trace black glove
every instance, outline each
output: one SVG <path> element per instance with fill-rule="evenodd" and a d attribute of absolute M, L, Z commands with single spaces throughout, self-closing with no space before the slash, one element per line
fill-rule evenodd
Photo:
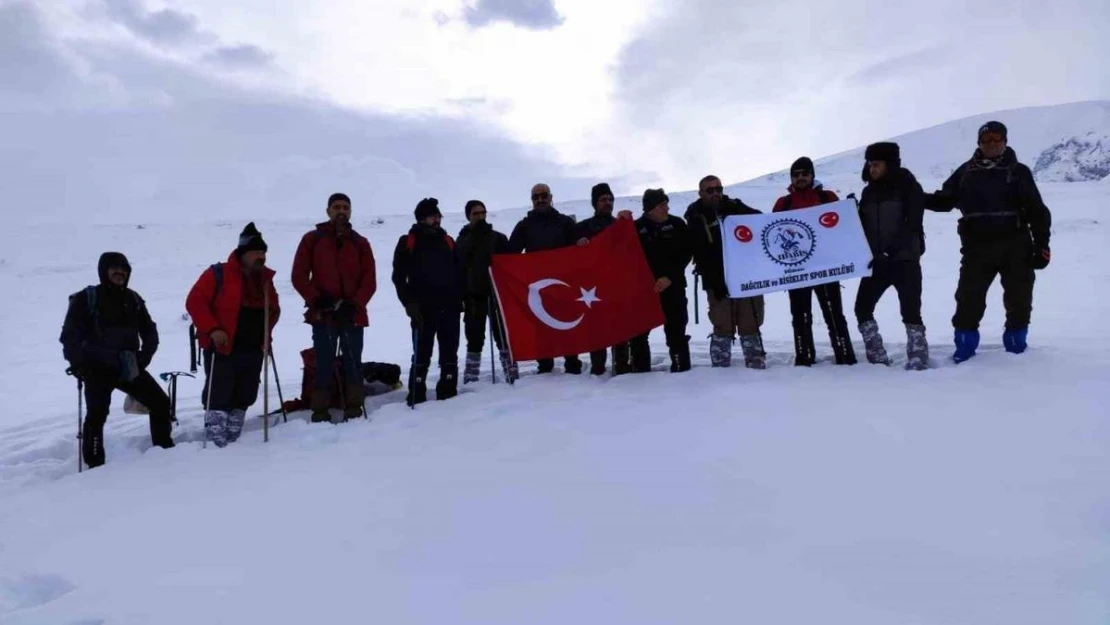
<path fill-rule="evenodd" d="M 1031 263 L 1033 269 L 1038 270 L 1044 269 L 1049 265 L 1050 259 L 1050 249 L 1047 245 L 1035 247 L 1032 254 Z"/>
<path fill-rule="evenodd" d="M 422 327 L 423 321 L 418 304 L 414 302 L 410 302 L 405 305 L 406 313 L 414 324 Z"/>
<path fill-rule="evenodd" d="M 136 356 L 134 352 L 127 350 L 119 352 L 120 377 L 119 378 L 121 382 L 128 383 L 132 382 L 138 377 L 140 373 Z"/>
<path fill-rule="evenodd" d="M 355 304 L 347 300 L 342 300 L 339 304 L 336 310 L 337 317 L 341 320 L 349 322 L 353 322 L 357 311 Z"/>
<path fill-rule="evenodd" d="M 312 307 L 318 310 L 330 311 L 334 310 L 336 303 L 335 299 L 329 295 L 320 295 L 313 300 Z"/>

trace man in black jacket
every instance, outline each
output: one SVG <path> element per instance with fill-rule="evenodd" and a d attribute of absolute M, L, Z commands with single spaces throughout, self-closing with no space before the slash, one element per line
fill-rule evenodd
<path fill-rule="evenodd" d="M 466 298 L 464 305 L 464 324 L 467 347 L 463 384 L 479 381 L 487 318 L 490 324 L 493 339 L 499 352 L 501 364 L 507 380 L 511 382 L 516 378 L 516 366 L 511 361 L 505 346 L 500 315 L 492 291 L 489 271 L 492 254 L 507 253 L 509 248 L 508 237 L 492 228 L 487 219 L 487 208 L 480 200 L 469 200 L 464 207 L 464 213 L 469 223 L 462 228 L 457 239 L 460 261 L 464 270 Z"/>
<path fill-rule="evenodd" d="M 576 224 L 574 231 L 574 237 L 578 246 L 588 245 L 592 239 L 616 221 L 613 213 L 615 198 L 608 184 L 603 182 L 591 188 L 591 203 L 595 211 L 593 216 Z M 621 375 L 631 371 L 629 344 L 625 342 L 613 346 L 614 358 L 614 375 Z M 606 371 L 607 350 L 602 349 L 590 353 L 591 366 L 590 371 L 591 375 L 604 375 Z M 631 212 L 623 209 L 620 216 L 631 218 Z"/>
<path fill-rule="evenodd" d="M 890 364 L 874 314 L 877 303 L 888 288 L 895 287 L 899 300 L 902 320 L 907 332 L 907 369 L 922 370 L 928 368 L 928 348 L 921 310 L 922 274 L 920 260 L 924 250 L 923 224 L 924 192 L 912 173 L 901 165 L 900 150 L 896 143 L 880 142 L 866 147 L 862 179 L 868 185 L 863 189 L 858 206 L 860 219 L 872 253 L 872 275 L 861 279 L 855 304 L 855 313 L 865 345 L 867 361 L 874 364 Z"/>
<path fill-rule="evenodd" d="M 659 295 L 665 319 L 664 326 L 665 337 L 671 361 L 670 372 L 684 372 L 690 370 L 689 336 L 685 334 L 688 320 L 685 271 L 692 258 L 692 249 L 689 231 L 685 222 L 680 218 L 669 215 L 669 198 L 662 189 L 647 189 L 642 198 L 644 214 L 635 223 L 648 263 L 656 280 L 654 288 Z M 648 372 L 651 366 L 649 332 L 631 339 L 630 346 L 633 372 Z"/>
<path fill-rule="evenodd" d="M 419 202 L 414 212 L 416 222 L 407 234 L 400 237 L 394 253 L 392 277 L 399 299 L 410 318 L 414 336 L 413 369 L 408 397 L 411 406 L 426 401 L 426 380 L 434 344 L 438 338 L 440 375 L 436 388 L 436 400 L 443 400 L 457 395 L 457 354 L 460 336 L 460 316 L 464 294 L 462 266 L 455 248 L 455 241 L 440 227 L 442 216 L 436 198 L 425 198 Z"/>
<path fill-rule="evenodd" d="M 553 197 L 548 185 L 540 183 L 533 186 L 531 193 L 532 209 L 514 228 L 509 239 L 509 253 L 528 253 L 556 249 L 573 245 L 577 242 L 574 236 L 575 220 L 571 217 L 558 212 L 552 205 Z M 582 362 L 576 354 L 564 356 L 564 368 L 567 373 L 576 375 L 582 373 Z M 553 371 L 554 359 L 539 359 L 537 372 L 541 374 Z"/>
<path fill-rule="evenodd" d="M 957 306 L 952 320 L 956 349 L 952 359 L 958 363 L 972 358 L 979 343 L 979 325 L 986 308 L 986 295 L 996 275 L 1001 277 L 1006 318 L 1003 342 L 1007 352 L 1021 353 L 1026 349 L 1028 327 L 1031 315 L 1035 271 L 1047 267 L 1050 257 L 1051 214 L 1042 199 L 1030 169 L 1018 161 L 1016 154 L 1007 144 L 1008 132 L 1002 123 L 992 120 L 981 127 L 978 134 L 978 147 L 970 160 L 959 167 L 935 194 L 926 194 L 926 208 L 943 213 L 958 207 L 962 214 L 958 227 L 962 248 L 961 268 L 956 294 Z"/>
<path fill-rule="evenodd" d="M 694 265 L 707 295 L 709 307 L 708 313 L 713 329 L 710 346 L 711 366 L 716 367 L 728 367 L 731 363 L 731 344 L 737 334 L 740 338 L 746 367 L 762 369 L 766 366 L 760 331 L 764 318 L 764 299 L 762 295 L 744 298 L 731 298 L 725 281 L 720 223 L 726 216 L 760 214 L 757 210 L 736 199 L 724 195 L 722 183 L 718 177 L 710 175 L 699 181 L 699 199 L 688 206 L 685 216 L 692 240 Z"/>
<path fill-rule="evenodd" d="M 86 464 L 91 468 L 105 464 L 104 426 L 109 413 L 113 389 L 122 390 L 149 410 L 150 432 L 153 445 L 168 449 L 173 447 L 169 398 L 147 369 L 159 345 L 158 330 L 141 297 L 128 287 L 132 269 L 127 258 L 119 252 L 107 252 L 101 255 L 98 264 L 99 284 L 71 295 L 60 339 L 64 358 L 69 362 L 71 371 L 83 381 L 87 409 L 83 426 L 82 455 Z"/>

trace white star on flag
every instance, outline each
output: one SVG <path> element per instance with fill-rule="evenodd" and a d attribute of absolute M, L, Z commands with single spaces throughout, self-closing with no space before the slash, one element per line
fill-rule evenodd
<path fill-rule="evenodd" d="M 592 308 L 592 303 L 597 302 L 602 300 L 596 295 L 596 287 L 588 290 L 580 287 L 581 297 L 576 300 L 584 303 L 588 308 Z"/>

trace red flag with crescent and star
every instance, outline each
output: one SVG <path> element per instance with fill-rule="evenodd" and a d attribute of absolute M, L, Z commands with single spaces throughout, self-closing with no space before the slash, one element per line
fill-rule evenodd
<path fill-rule="evenodd" d="M 496 254 L 491 257 L 490 274 L 505 324 L 506 337 L 512 358 L 518 361 L 554 358 L 604 349 L 650 331 L 665 322 L 658 294 L 654 292 L 655 279 L 643 251 L 633 221 L 619 218 L 585 245 L 524 254 Z"/>

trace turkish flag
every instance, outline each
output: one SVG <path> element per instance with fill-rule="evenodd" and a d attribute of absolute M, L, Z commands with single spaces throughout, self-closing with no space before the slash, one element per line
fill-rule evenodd
<path fill-rule="evenodd" d="M 552 358 L 604 349 L 645 333 L 665 322 L 658 294 L 653 291 L 655 279 L 647 262 L 633 222 L 626 219 L 619 219 L 585 245 L 524 254 L 496 254 L 491 257 L 490 273 L 505 323 L 506 336 L 512 358 L 519 361 Z"/>

